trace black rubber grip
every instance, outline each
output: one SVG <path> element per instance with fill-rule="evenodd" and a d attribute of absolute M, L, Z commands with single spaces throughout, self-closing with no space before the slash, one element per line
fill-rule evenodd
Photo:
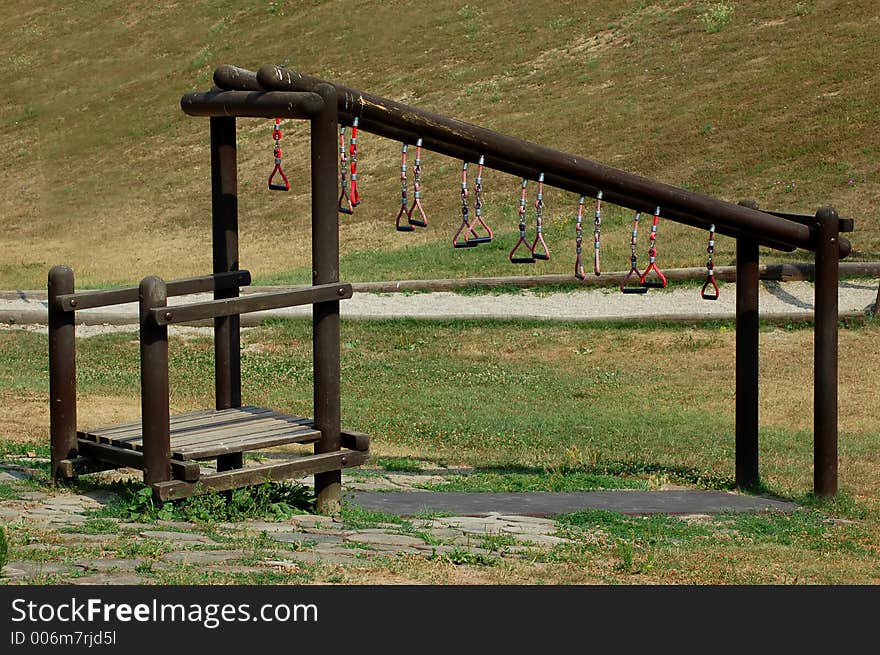
<path fill-rule="evenodd" d="M 339 207 L 338 212 L 342 213 L 349 215 L 353 215 L 353 211 L 350 209 L 342 207 Z"/>
<path fill-rule="evenodd" d="M 535 259 L 532 257 L 524 258 L 526 257 L 513 257 L 515 258 L 510 258 L 510 262 L 516 264 L 535 263 Z"/>
<path fill-rule="evenodd" d="M 623 287 L 621 289 L 622 293 L 627 294 L 642 294 L 647 293 L 648 289 L 647 287 Z"/>
<path fill-rule="evenodd" d="M 476 244 L 489 243 L 492 241 L 492 237 L 486 236 L 476 237 L 469 239 L 469 242 Z"/>
<path fill-rule="evenodd" d="M 536 260 L 543 260 L 545 261 L 550 259 L 550 257 L 548 254 L 538 253 L 533 253 L 533 258 Z"/>
<path fill-rule="evenodd" d="M 715 295 L 711 295 L 706 293 L 701 293 L 701 298 L 705 300 L 716 300 L 720 299 L 718 294 Z"/>
<path fill-rule="evenodd" d="M 642 287 L 646 289 L 659 288 L 665 288 L 666 285 L 661 282 L 647 281 L 642 283 Z"/>
<path fill-rule="evenodd" d="M 471 242 L 473 241 L 466 241 L 462 242 L 457 242 L 453 244 L 454 248 L 470 248 L 478 246 L 476 245 L 478 244 Z"/>
<path fill-rule="evenodd" d="M 427 227 L 427 222 L 419 219 L 408 219 L 408 223 L 413 226 L 422 227 Z"/>
<path fill-rule="evenodd" d="M 289 187 L 285 185 L 280 185 L 272 183 L 268 185 L 270 190 L 281 191 L 289 191 Z"/>
<path fill-rule="evenodd" d="M 405 224 L 403 225 L 397 225 L 396 228 L 397 231 L 405 232 L 409 232 L 414 231 L 414 227 L 410 225 Z"/>

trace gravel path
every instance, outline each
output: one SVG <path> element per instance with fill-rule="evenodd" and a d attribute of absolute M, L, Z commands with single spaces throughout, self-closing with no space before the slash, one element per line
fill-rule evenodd
<path fill-rule="evenodd" d="M 733 319 L 735 310 L 735 284 L 725 284 L 719 301 L 703 301 L 694 287 L 651 292 L 643 295 L 625 295 L 610 289 L 590 289 L 557 293 L 526 291 L 519 293 L 465 295 L 449 292 L 408 294 L 400 293 L 391 294 L 357 293 L 353 298 L 342 303 L 342 316 L 347 319 L 375 319 L 398 318 L 442 319 L 459 318 L 482 319 L 536 319 L 578 321 L 617 320 L 672 320 Z M 764 281 L 761 285 L 759 301 L 761 316 L 766 319 L 780 318 L 811 319 L 813 311 L 813 285 L 808 282 L 786 282 Z M 0 292 L 0 324 L 46 324 L 46 296 L 37 292 Z M 876 283 L 860 281 L 845 281 L 840 284 L 839 309 L 842 316 L 861 316 L 873 306 L 877 292 Z M 137 321 L 137 305 L 131 304 L 77 312 L 77 320 L 88 325 L 134 325 Z M 263 312 L 242 316 L 243 324 L 254 324 L 268 317 L 310 316 L 311 307 L 303 306 L 268 312 Z M 172 298 L 169 304 L 210 300 L 208 293 L 183 298 Z"/>

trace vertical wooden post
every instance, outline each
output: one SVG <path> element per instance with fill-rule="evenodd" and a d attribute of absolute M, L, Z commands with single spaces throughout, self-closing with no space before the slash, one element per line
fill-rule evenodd
<path fill-rule="evenodd" d="M 311 122 L 312 253 L 313 271 L 313 285 L 339 282 L 338 180 L 338 115 L 336 90 L 333 86 L 321 83 L 313 89 L 325 100 L 322 110 Z M 341 447 L 340 348 L 340 304 L 338 300 L 313 304 L 314 415 L 316 428 L 321 431 L 321 438 L 315 446 L 315 453 L 338 451 Z M 315 487 L 318 511 L 325 514 L 339 513 L 341 506 L 341 470 L 315 474 Z"/>
<path fill-rule="evenodd" d="M 219 273 L 239 270 L 239 257 L 236 123 L 234 117 L 211 117 L 210 123 L 212 198 L 212 229 L 213 273 Z M 224 409 L 241 406 L 240 321 L 239 316 L 214 318 L 215 344 L 215 383 L 216 409 Z M 218 472 L 243 467 L 242 453 L 233 453 L 217 457 Z M 220 299 L 239 296 L 239 289 L 234 287 L 224 290 L 215 290 L 214 299 Z"/>
<path fill-rule="evenodd" d="M 50 414 L 51 481 L 56 484 L 64 480 L 58 469 L 58 462 L 77 455 L 76 371 L 75 328 L 75 313 L 62 311 L 56 300 L 59 295 L 74 293 L 74 273 L 68 266 L 55 266 L 48 273 L 48 303 Z"/>
<path fill-rule="evenodd" d="M 148 311 L 153 308 L 165 307 L 167 303 L 167 290 L 164 280 L 155 276 L 148 276 L 139 284 L 141 406 L 143 438 L 144 481 L 146 485 L 171 480 L 170 428 L 167 327 L 158 325 L 149 318 Z"/>
<path fill-rule="evenodd" d="M 834 208 L 824 207 L 817 212 L 814 227 L 816 256 L 814 350 L 814 493 L 824 496 L 834 496 L 838 489 L 838 322 L 839 218 Z"/>
<path fill-rule="evenodd" d="M 745 237 L 738 237 L 736 245 L 736 323 L 735 440 L 735 482 L 737 487 L 743 489 L 755 489 L 759 482 L 759 259 L 759 248 L 757 242 Z M 755 201 L 744 200 L 739 204 L 757 209 Z"/>

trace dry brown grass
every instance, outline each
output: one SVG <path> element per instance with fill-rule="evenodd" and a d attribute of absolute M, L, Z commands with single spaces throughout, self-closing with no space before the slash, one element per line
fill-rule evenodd
<path fill-rule="evenodd" d="M 212 66 L 228 61 L 251 67 L 278 62 L 652 177 L 733 200 L 752 195 L 763 205 L 810 212 L 826 202 L 859 219 L 854 245 L 865 257 L 880 255 L 877 112 L 876 7 L 868 0 L 849 3 L 843 16 L 834 3 L 817 1 L 801 16 L 785 1 L 737 4 L 733 21 L 717 34 L 707 34 L 699 18 L 701 6 L 671 2 L 559 2 L 536 11 L 526 0 L 469 5 L 443 0 L 426 13 L 421 6 L 396 3 L 256 3 L 251 5 L 131 2 L 121 6 L 74 2 L 49 8 L 13 0 L 0 20 L 7 47 L 1 62 L 10 75 L 0 104 L 3 181 L 0 288 L 39 288 L 50 265 L 69 262 L 85 285 L 132 282 L 149 272 L 169 277 L 203 273 L 209 265 L 209 184 L 206 123 L 182 116 L 177 103 L 182 92 L 208 86 Z M 308 162 L 306 130 L 301 126 L 287 126 L 284 146 L 295 191 L 278 197 L 263 190 L 271 148 L 268 121 L 240 122 L 242 262 L 261 276 L 307 266 Z M 426 154 L 425 191 L 433 228 L 402 240 L 389 230 L 397 195 L 398 145 L 364 134 L 361 157 L 364 204 L 343 226 L 343 253 L 370 250 L 378 236 L 389 256 L 409 243 L 447 241 L 457 221 L 456 162 Z M 702 264 L 703 234 L 669 229 L 663 253 L 669 266 Z M 512 200 L 517 180 L 491 174 L 486 197 L 493 207 Z M 548 222 L 571 215 L 571 198 L 548 195 Z M 609 242 L 626 243 L 625 226 L 609 227 Z M 731 257 L 732 245 L 719 241 L 719 261 Z M 419 46 L 398 36 L 402 31 L 419 35 Z M 359 39 L 342 38 L 357 26 Z M 39 82 L 30 74 L 39 63 Z"/>

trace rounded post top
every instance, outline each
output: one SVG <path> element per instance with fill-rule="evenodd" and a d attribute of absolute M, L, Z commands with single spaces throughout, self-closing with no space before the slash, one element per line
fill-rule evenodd
<path fill-rule="evenodd" d="M 839 220 L 838 214 L 835 208 L 831 206 L 822 206 L 816 213 L 816 219 L 822 222 L 834 220 Z"/>
<path fill-rule="evenodd" d="M 166 304 L 167 296 L 167 287 L 165 281 L 159 276 L 152 275 L 144 278 L 139 285 L 139 298 L 142 305 L 151 306 L 162 306 Z"/>
<path fill-rule="evenodd" d="M 50 283 L 54 280 L 60 280 L 68 277 L 72 279 L 73 275 L 73 271 L 68 265 L 54 265 L 49 271 L 48 276 Z"/>

